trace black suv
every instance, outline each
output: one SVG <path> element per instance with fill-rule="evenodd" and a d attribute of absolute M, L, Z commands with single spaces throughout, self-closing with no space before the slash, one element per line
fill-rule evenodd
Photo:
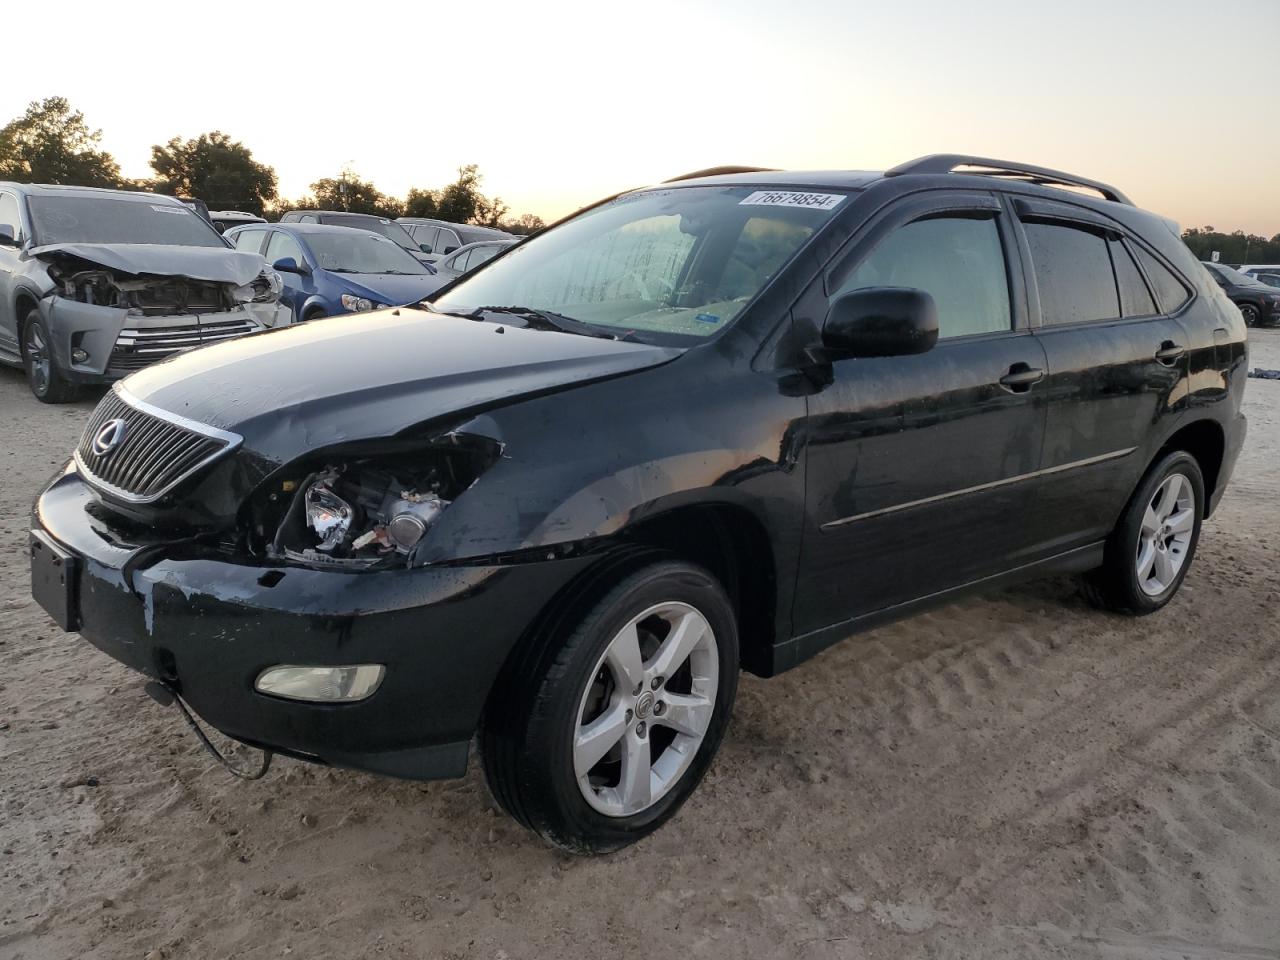
<path fill-rule="evenodd" d="M 1116 189 L 1057 171 L 965 156 L 932 156 L 881 173 L 789 173 L 729 167 L 618 195 L 575 215 L 450 285 L 430 304 L 303 325 L 196 352 L 135 374 L 101 401 L 71 462 L 37 499 L 31 540 L 34 594 L 63 626 L 148 676 L 157 699 L 176 696 L 231 738 L 309 760 L 420 780 L 462 775 L 475 733 L 493 794 L 514 817 L 555 843 L 579 852 L 616 849 L 667 821 L 709 767 L 730 718 L 740 667 L 764 677 L 789 669 L 850 634 L 977 590 L 1050 573 L 1080 573 L 1090 599 L 1128 615 L 1156 612 L 1174 596 L 1193 559 L 1202 522 L 1220 502 L 1244 438 L 1245 323 L 1165 220 L 1136 208 Z"/>
<path fill-rule="evenodd" d="M 1204 267 L 1230 300 L 1240 309 L 1247 326 L 1273 325 L 1280 322 L 1280 290 L 1268 283 L 1219 263 L 1203 262 Z"/>

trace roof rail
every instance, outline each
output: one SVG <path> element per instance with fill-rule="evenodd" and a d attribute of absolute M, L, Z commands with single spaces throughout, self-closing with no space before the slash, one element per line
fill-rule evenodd
<path fill-rule="evenodd" d="M 743 173 L 768 172 L 775 172 L 777 168 L 766 168 L 750 166 L 724 165 L 704 169 L 680 175 L 663 181 L 665 183 L 669 183 L 698 178 Z"/>
<path fill-rule="evenodd" d="M 1104 183 L 1053 169 L 995 159 L 956 154 L 936 154 L 926 156 L 897 165 L 885 173 L 885 177 L 912 174 L 943 174 L 955 172 L 955 167 L 974 167 L 983 169 L 962 172 L 1021 180 L 1041 185 L 1081 187 L 1095 191 L 1107 200 L 1133 206 L 1132 201 L 1116 188 Z"/>

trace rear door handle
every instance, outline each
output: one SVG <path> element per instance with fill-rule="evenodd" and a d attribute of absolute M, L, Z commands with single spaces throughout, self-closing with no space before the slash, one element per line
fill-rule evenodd
<path fill-rule="evenodd" d="M 1042 369 L 1032 367 L 1028 364 L 1019 362 L 1014 364 L 1006 374 L 999 379 L 1000 385 L 1013 392 L 1026 392 L 1031 386 L 1044 378 L 1046 372 Z"/>
<path fill-rule="evenodd" d="M 1162 362 L 1168 362 L 1177 360 L 1186 353 L 1186 348 L 1172 341 L 1167 340 L 1162 343 L 1160 348 L 1155 352 L 1155 358 Z"/>

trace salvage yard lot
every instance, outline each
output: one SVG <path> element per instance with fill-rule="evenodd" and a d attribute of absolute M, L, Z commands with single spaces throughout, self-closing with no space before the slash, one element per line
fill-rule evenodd
<path fill-rule="evenodd" d="M 1220 513 L 1206 525 L 1192 572 L 1168 610 L 1141 620 L 1122 619 L 1087 608 L 1068 579 L 1046 581 L 961 603 L 855 638 L 771 682 L 744 676 L 732 727 L 708 778 L 668 828 L 615 856 L 584 861 L 554 853 L 493 809 L 476 764 L 461 782 L 414 785 L 279 759 L 264 781 L 243 785 L 212 765 L 176 715 L 145 698 L 137 675 L 55 628 L 29 597 L 25 554 L 28 506 L 39 485 L 65 461 L 95 401 L 49 407 L 35 402 L 17 372 L 0 369 L 0 934 L 0 958 L 414 957 L 648 956 L 735 957 L 1280 957 L 1280 586 L 1276 582 L 1280 514 L 1280 381 L 1250 380 L 1245 397 L 1251 432 Z M 1250 367 L 1280 368 L 1280 331 L 1252 331 Z"/>

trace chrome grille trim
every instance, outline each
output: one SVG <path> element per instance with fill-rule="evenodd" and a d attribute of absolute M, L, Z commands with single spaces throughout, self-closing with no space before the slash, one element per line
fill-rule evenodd
<path fill-rule="evenodd" d="M 144 367 L 181 351 L 254 333 L 265 328 L 251 317 L 210 320 L 201 315 L 190 322 L 172 324 L 164 326 L 124 327 L 118 335 L 108 362 L 108 370 L 112 373 L 123 373 Z"/>
<path fill-rule="evenodd" d="M 116 383 L 95 409 L 77 447 L 74 457 L 77 468 L 87 482 L 112 497 L 129 503 L 146 504 L 160 500 L 187 479 L 237 448 L 242 443 L 242 437 L 158 408 L 135 397 L 120 383 Z M 113 419 L 124 419 L 127 425 L 125 437 L 119 448 L 101 457 L 93 451 L 93 440 L 104 424 Z"/>

